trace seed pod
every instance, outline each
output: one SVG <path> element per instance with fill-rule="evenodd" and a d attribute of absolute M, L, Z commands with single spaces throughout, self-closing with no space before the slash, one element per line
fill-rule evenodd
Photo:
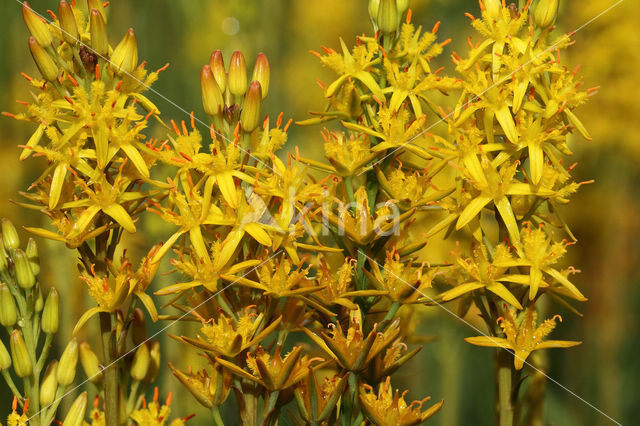
<path fill-rule="evenodd" d="M 252 81 L 258 81 L 260 84 L 262 92 L 262 101 L 266 98 L 268 93 L 270 81 L 270 67 L 269 62 L 267 56 L 263 53 L 259 53 L 257 57 L 252 76 Z"/>
<path fill-rule="evenodd" d="M 90 45 L 96 54 L 105 57 L 108 53 L 108 39 L 105 21 L 102 14 L 95 8 L 90 10 L 90 27 L 91 41 Z"/>
<path fill-rule="evenodd" d="M 11 357 L 5 346 L 0 339 L 0 372 L 8 369 L 11 365 L 12 361 L 11 362 Z"/>
<path fill-rule="evenodd" d="M 113 51 L 110 59 L 112 68 L 116 74 L 133 72 L 138 63 L 138 50 L 137 39 L 133 28 L 130 28 L 120 42 Z"/>
<path fill-rule="evenodd" d="M 141 344 L 138 348 L 135 353 L 130 370 L 130 374 L 133 379 L 140 381 L 142 381 L 145 377 L 149 368 L 150 362 L 150 355 L 148 346 L 145 344 Z"/>
<path fill-rule="evenodd" d="M 62 426 L 82 426 L 83 424 L 86 412 L 88 396 L 87 397 L 87 392 L 84 392 L 75 399 L 66 416 Z"/>
<path fill-rule="evenodd" d="M 20 244 L 20 239 L 16 230 L 14 226 L 10 220 L 3 218 L 2 221 L 2 238 L 5 249 L 10 252 L 18 248 Z"/>
<path fill-rule="evenodd" d="M 55 399 L 56 393 L 58 386 L 57 377 L 57 373 L 58 361 L 54 359 L 48 366 L 44 374 L 42 382 L 40 384 L 40 392 L 39 397 L 41 406 L 47 406 L 53 403 Z"/>
<path fill-rule="evenodd" d="M 57 379 L 60 384 L 66 386 L 72 384 L 75 377 L 78 358 L 78 345 L 77 341 L 74 337 L 68 344 L 61 356 L 59 361 L 59 365 L 57 373 Z"/>
<path fill-rule="evenodd" d="M 33 273 L 36 277 L 40 271 L 40 261 L 38 251 L 37 243 L 33 238 L 29 238 L 25 252 L 29 261 Z"/>
<path fill-rule="evenodd" d="M 224 64 L 223 53 L 219 50 L 215 50 L 211 55 L 209 62 L 209 66 L 210 66 L 221 93 L 225 93 L 227 82 L 227 76 Z"/>
<path fill-rule="evenodd" d="M 148 383 L 154 383 L 160 367 L 161 357 L 161 349 L 159 341 L 155 340 L 150 343 L 150 363 L 149 368 L 145 377 L 144 381 Z"/>
<path fill-rule="evenodd" d="M 534 15 L 534 21 L 538 27 L 546 29 L 552 26 L 555 22 L 557 17 L 559 5 L 559 0 L 540 0 L 535 10 Z"/>
<path fill-rule="evenodd" d="M 14 371 L 18 377 L 23 378 L 31 376 L 33 372 L 32 362 L 28 353 L 22 333 L 18 330 L 14 330 L 11 335 L 10 340 L 10 345 Z"/>
<path fill-rule="evenodd" d="M 47 48 L 52 44 L 53 40 L 47 24 L 42 18 L 35 13 L 28 3 L 24 0 L 22 10 L 23 18 L 31 34 L 43 48 Z"/>
<path fill-rule="evenodd" d="M 63 0 L 59 2 L 58 12 L 58 16 L 63 37 L 66 42 L 72 45 L 76 44 L 79 38 L 77 23 L 74 14 L 73 9 L 67 1 Z"/>
<path fill-rule="evenodd" d="M 245 59 L 241 51 L 235 51 L 232 56 L 229 69 L 228 82 L 230 93 L 236 96 L 243 96 L 247 89 L 247 75 Z"/>
<path fill-rule="evenodd" d="M 10 291 L 6 283 L 0 283 L 0 324 L 5 327 L 11 327 L 16 324 L 17 320 L 17 309 L 14 298 Z"/>
<path fill-rule="evenodd" d="M 243 131 L 249 133 L 256 129 L 260 121 L 260 109 L 262 98 L 260 82 L 252 81 L 245 96 L 241 113 L 240 120 Z"/>
<path fill-rule="evenodd" d="M 86 375 L 88 380 L 92 382 L 98 384 L 103 378 L 103 374 L 101 368 L 100 370 L 99 361 L 96 355 L 92 350 L 89 344 L 85 342 L 82 342 L 79 347 L 79 352 L 81 364 Z"/>
<path fill-rule="evenodd" d="M 59 295 L 56 289 L 53 286 L 50 290 L 43 309 L 41 320 L 41 325 L 42 331 L 48 334 L 53 334 L 58 331 L 59 321 Z"/>
<path fill-rule="evenodd" d="M 29 47 L 30 51 L 39 71 L 45 80 L 52 82 L 57 80 L 58 68 L 46 51 L 40 46 L 34 37 L 29 37 Z"/>
<path fill-rule="evenodd" d="M 502 6 L 500 0 L 483 0 L 485 10 L 488 16 L 493 19 L 498 19 L 502 12 Z"/>
<path fill-rule="evenodd" d="M 201 85 L 202 99 L 204 110 L 209 116 L 213 117 L 219 114 L 224 106 L 224 103 L 220 89 L 209 65 L 205 65 L 202 69 L 201 74 Z"/>
<path fill-rule="evenodd" d="M 389 34 L 393 33 L 397 31 L 399 22 L 397 4 L 396 0 L 381 0 L 380 5 L 378 11 L 377 22 L 378 26 L 383 34 Z"/>
<path fill-rule="evenodd" d="M 35 285 L 36 281 L 35 277 L 31 269 L 30 264 L 26 255 L 21 249 L 16 249 L 12 257 L 14 262 L 15 268 L 16 281 L 21 288 L 26 289 L 30 289 Z"/>

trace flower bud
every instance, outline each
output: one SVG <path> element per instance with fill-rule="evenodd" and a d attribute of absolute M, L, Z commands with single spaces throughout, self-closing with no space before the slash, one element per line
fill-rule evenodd
<path fill-rule="evenodd" d="M 146 325 L 144 313 L 140 308 L 136 308 L 133 313 L 131 323 L 131 331 L 132 341 L 135 347 L 143 343 L 147 340 Z"/>
<path fill-rule="evenodd" d="M 534 15 L 534 21 L 538 27 L 545 29 L 551 27 L 555 22 L 557 17 L 559 5 L 559 0 L 540 0 L 535 10 Z"/>
<path fill-rule="evenodd" d="M 11 335 L 10 340 L 10 346 L 14 371 L 18 377 L 23 378 L 31 376 L 33 371 L 32 362 L 28 353 L 22 333 L 18 330 L 14 330 Z"/>
<path fill-rule="evenodd" d="M 33 274 L 36 276 L 40 273 L 40 262 L 37 245 L 33 238 L 29 238 L 25 252 L 29 261 Z"/>
<path fill-rule="evenodd" d="M 47 48 L 52 44 L 53 40 L 47 24 L 42 18 L 31 9 L 30 5 L 25 1 L 23 3 L 22 10 L 23 18 L 31 34 L 43 48 Z"/>
<path fill-rule="evenodd" d="M 213 117 L 219 114 L 223 110 L 224 103 L 220 89 L 209 65 L 205 65 L 202 69 L 201 74 L 201 85 L 202 99 L 204 110 L 209 116 Z"/>
<path fill-rule="evenodd" d="M 262 99 L 261 86 L 258 81 L 252 81 L 247 92 L 246 92 L 241 113 L 240 120 L 243 131 L 250 133 L 257 128 L 260 122 L 260 108 Z"/>
<path fill-rule="evenodd" d="M 36 286 L 36 298 L 34 304 L 34 309 L 36 313 L 41 313 L 44 307 L 44 301 L 42 293 L 40 286 Z"/>
<path fill-rule="evenodd" d="M 150 363 L 149 368 L 145 377 L 144 381 L 148 383 L 153 383 L 157 376 L 160 367 L 161 357 L 161 349 L 159 341 L 155 340 L 150 343 L 151 348 L 149 352 L 150 356 Z"/>
<path fill-rule="evenodd" d="M 245 59 L 241 51 L 235 51 L 232 56 L 229 69 L 228 82 L 230 93 L 236 96 L 243 96 L 247 89 L 247 75 Z"/>
<path fill-rule="evenodd" d="M 19 286 L 24 289 L 30 289 L 35 285 L 36 281 L 35 277 L 31 269 L 30 264 L 26 255 L 21 249 L 17 249 L 12 257 L 15 265 L 15 270 L 16 280 Z"/>
<path fill-rule="evenodd" d="M 108 41 L 105 21 L 102 14 L 95 8 L 90 10 L 90 27 L 91 41 L 90 45 L 97 55 L 105 57 L 108 53 Z"/>
<path fill-rule="evenodd" d="M 0 243 L 0 271 L 6 271 L 8 267 L 8 262 L 6 250 L 4 246 L 4 244 Z"/>
<path fill-rule="evenodd" d="M 381 0 L 369 0 L 368 7 L 368 12 L 371 19 L 377 24 L 378 13 Z"/>
<path fill-rule="evenodd" d="M 75 45 L 78 41 L 79 37 L 76 19 L 74 15 L 73 9 L 67 1 L 63 0 L 59 2 L 58 12 L 58 16 L 60 24 L 60 27 L 64 40 L 71 45 Z"/>
<path fill-rule="evenodd" d="M 103 21 L 104 19 L 105 25 L 108 21 L 107 16 L 105 12 L 103 0 L 87 0 L 87 10 L 97 9 L 96 10 L 101 14 Z"/>
<path fill-rule="evenodd" d="M 81 364 L 86 375 L 88 380 L 94 383 L 99 383 L 103 378 L 103 374 L 101 368 L 100 370 L 99 361 L 96 355 L 92 350 L 89 344 L 85 342 L 82 342 L 79 347 L 79 352 Z"/>
<path fill-rule="evenodd" d="M 5 370 L 9 368 L 11 365 L 11 357 L 5 346 L 0 339 L 0 372 Z"/>
<path fill-rule="evenodd" d="M 398 19 L 401 20 L 404 14 L 408 11 L 409 7 L 409 0 L 397 0 Z"/>
<path fill-rule="evenodd" d="M 263 53 L 259 53 L 257 57 L 252 76 L 252 81 L 258 81 L 260 84 L 262 92 L 262 101 L 267 97 L 269 87 L 270 79 L 270 67 L 269 62 L 267 56 Z"/>
<path fill-rule="evenodd" d="M 11 327 L 16 324 L 17 320 L 17 310 L 16 306 L 15 301 L 6 283 L 0 283 L 0 325 L 7 327 Z"/>
<path fill-rule="evenodd" d="M 124 73 L 129 73 L 133 72 L 138 63 L 138 50 L 137 39 L 134 31 L 131 27 L 120 42 L 113 51 L 110 59 L 112 67 L 117 74 Z"/>
<path fill-rule="evenodd" d="M 86 412 L 88 396 L 87 397 L 87 392 L 83 392 L 75 399 L 68 412 L 63 423 L 62 422 L 62 426 L 82 426 L 83 424 Z"/>
<path fill-rule="evenodd" d="M 5 249 L 9 252 L 18 248 L 20 244 L 20 239 L 16 230 L 16 229 L 10 220 L 3 218 L 2 221 L 2 238 Z"/>
<path fill-rule="evenodd" d="M 483 0 L 484 7 L 486 12 L 489 17 L 495 20 L 499 18 L 502 12 L 502 6 L 500 0 Z"/>
<path fill-rule="evenodd" d="M 38 43 L 34 37 L 29 37 L 29 48 L 35 63 L 41 74 L 45 80 L 52 82 L 57 79 L 58 72 L 58 68 L 54 62 L 45 50 Z"/>
<path fill-rule="evenodd" d="M 220 50 L 215 50 L 211 55 L 209 62 L 209 66 L 210 66 L 216 81 L 221 92 L 225 92 L 226 88 L 227 80 L 227 76 L 226 71 L 224 65 L 224 61 L 222 53 Z"/>
<path fill-rule="evenodd" d="M 78 358 L 78 345 L 77 340 L 74 338 L 69 342 L 61 356 L 59 361 L 59 365 L 57 373 L 57 379 L 59 384 L 66 386 L 72 384 L 75 377 Z"/>
<path fill-rule="evenodd" d="M 53 334 L 58 331 L 59 321 L 59 295 L 56 289 L 53 286 L 50 290 L 44 306 L 41 319 L 41 325 L 42 331 L 48 334 Z"/>
<path fill-rule="evenodd" d="M 48 366 L 44 374 L 42 382 L 40 384 L 40 393 L 39 397 L 41 406 L 47 406 L 53 403 L 55 399 L 56 393 L 58 387 L 57 376 L 56 378 L 57 373 L 58 361 L 53 360 Z"/>
<path fill-rule="evenodd" d="M 399 17 L 396 0 L 381 0 L 380 5 L 378 9 L 377 22 L 379 28 L 383 34 L 390 34 L 396 32 L 398 28 L 399 21 Z"/>
<path fill-rule="evenodd" d="M 149 349 L 147 344 L 143 344 L 138 347 L 135 353 L 130 370 L 131 377 L 135 380 L 142 381 L 145 377 L 149 368 L 150 362 L 150 356 Z"/>

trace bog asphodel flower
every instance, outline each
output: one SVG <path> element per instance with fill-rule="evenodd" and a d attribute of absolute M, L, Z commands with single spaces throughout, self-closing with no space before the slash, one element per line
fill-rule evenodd
<path fill-rule="evenodd" d="M 518 314 L 516 310 L 510 308 L 505 310 L 502 317 L 498 318 L 498 322 L 506 337 L 482 336 L 465 338 L 466 342 L 479 346 L 495 347 L 512 350 L 514 354 L 514 365 L 517 370 L 521 370 L 531 351 L 550 348 L 567 348 L 579 345 L 582 342 L 558 340 L 542 340 L 555 328 L 556 320 L 561 320 L 560 316 L 556 314 L 553 318 L 545 320 L 542 324 L 537 325 L 537 313 L 532 303 L 528 308 Z"/>

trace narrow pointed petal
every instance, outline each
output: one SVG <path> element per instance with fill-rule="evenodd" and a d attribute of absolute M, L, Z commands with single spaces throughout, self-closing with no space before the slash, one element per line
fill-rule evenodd
<path fill-rule="evenodd" d="M 54 209 L 59 201 L 67 170 L 67 163 L 61 163 L 56 166 L 53 174 L 51 184 L 49 198 L 49 209 Z"/>
<path fill-rule="evenodd" d="M 501 108 L 495 111 L 495 114 L 498 121 L 510 142 L 516 144 L 518 141 L 518 134 L 512 114 L 507 105 L 503 105 Z"/>
<path fill-rule="evenodd" d="M 542 176 L 543 172 L 544 162 L 544 156 L 542 148 L 539 143 L 535 142 L 530 142 L 528 147 L 530 168 L 532 182 L 534 185 L 538 185 Z"/>
<path fill-rule="evenodd" d="M 505 338 L 486 336 L 478 336 L 474 337 L 468 337 L 464 339 L 467 342 L 474 345 L 488 347 L 496 347 L 508 349 L 511 349 L 511 346 Z"/>
<path fill-rule="evenodd" d="M 517 309 L 522 309 L 522 306 L 512 293 L 502 284 L 498 282 L 493 283 L 493 284 L 486 287 L 488 290 L 497 295 L 502 299 L 513 306 L 519 308 Z"/>
<path fill-rule="evenodd" d="M 233 178 L 232 172 L 227 171 L 216 175 L 218 186 L 223 197 L 230 207 L 235 209 L 238 205 L 238 196 Z"/>
<path fill-rule="evenodd" d="M 149 170 L 145 162 L 140 153 L 134 146 L 127 144 L 122 144 L 121 148 L 132 162 L 140 174 L 145 178 L 149 178 Z"/>
<path fill-rule="evenodd" d="M 484 285 L 478 282 L 472 282 L 470 283 L 462 284 L 457 286 L 452 289 L 440 294 L 440 297 L 443 302 L 449 301 L 461 296 L 474 290 L 485 287 Z"/>
<path fill-rule="evenodd" d="M 119 204 L 112 204 L 103 208 L 103 212 L 111 217 L 123 227 L 127 232 L 132 233 L 136 233 L 136 228 L 133 220 L 127 211 Z"/>
<path fill-rule="evenodd" d="M 532 300 L 534 299 L 536 295 L 542 281 L 542 271 L 538 267 L 532 266 L 530 269 L 529 286 L 530 284 L 529 293 L 529 299 Z"/>
<path fill-rule="evenodd" d="M 511 240 L 514 244 L 520 242 L 520 234 L 518 226 L 512 209 L 509 201 L 506 196 L 502 196 L 495 200 L 494 202 L 499 213 L 507 228 Z"/>
<path fill-rule="evenodd" d="M 460 215 L 456 224 L 456 230 L 460 229 L 469 223 L 473 218 L 477 216 L 484 207 L 491 201 L 491 197 L 484 195 L 479 195 L 470 202 L 463 211 Z"/>
<path fill-rule="evenodd" d="M 244 225 L 244 230 L 248 233 L 257 241 L 261 244 L 268 247 L 272 246 L 272 241 L 269 235 L 259 224 L 255 223 L 249 223 Z"/>

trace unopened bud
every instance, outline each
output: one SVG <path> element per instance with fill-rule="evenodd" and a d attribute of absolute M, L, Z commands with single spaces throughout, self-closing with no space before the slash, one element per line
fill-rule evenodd
<path fill-rule="evenodd" d="M 222 52 L 219 50 L 215 50 L 211 55 L 209 62 L 209 66 L 210 66 L 216 81 L 221 92 L 224 93 L 226 89 L 227 80 L 227 76 L 226 71 L 224 65 L 224 60 Z"/>
<path fill-rule="evenodd" d="M 8 262 L 6 250 L 4 246 L 4 244 L 0 243 L 0 270 L 2 271 L 6 271 L 8 267 Z"/>
<path fill-rule="evenodd" d="M 143 343 L 147 340 L 146 325 L 144 313 L 140 308 L 136 308 L 133 313 L 131 323 L 131 331 L 132 341 L 135 347 Z"/>
<path fill-rule="evenodd" d="M 120 42 L 113 51 L 110 60 L 116 73 L 130 73 L 134 70 L 138 63 L 138 50 L 137 39 L 134 31 L 131 27 Z"/>
<path fill-rule="evenodd" d="M 36 298 L 34 304 L 34 309 L 36 313 L 41 313 L 44 307 L 44 301 L 42 293 L 40 286 L 39 286 L 37 287 L 36 288 Z"/>
<path fill-rule="evenodd" d="M 5 346 L 0 339 L 0 372 L 8 369 L 11 365 L 11 357 Z"/>
<path fill-rule="evenodd" d="M 145 377 L 149 368 L 150 362 L 150 355 L 148 346 L 145 344 L 141 344 L 138 348 L 135 353 L 130 370 L 131 377 L 135 380 L 142 381 Z"/>
<path fill-rule="evenodd" d="M 58 361 L 53 360 L 48 366 L 44 374 L 42 382 L 40 384 L 40 393 L 39 397 L 41 406 L 47 406 L 53 403 L 55 399 L 56 393 L 58 387 L 57 376 Z"/>
<path fill-rule="evenodd" d="M 108 19 L 105 11 L 104 6 L 103 0 L 87 0 L 87 10 L 89 10 L 96 9 L 101 15 L 105 23 L 107 23 Z"/>
<path fill-rule="evenodd" d="M 502 7 L 501 0 L 482 0 L 484 5 L 485 10 L 488 16 L 493 19 L 498 19 L 502 12 Z"/>
<path fill-rule="evenodd" d="M 557 17 L 559 5 L 559 0 L 540 0 L 535 10 L 534 15 L 534 20 L 537 26 L 544 29 L 551 27 L 555 22 Z"/>
<path fill-rule="evenodd" d="M 35 13 L 28 3 L 24 0 L 22 7 L 23 18 L 31 34 L 43 48 L 47 48 L 52 44 L 53 40 L 47 24 L 42 18 Z"/>
<path fill-rule="evenodd" d="M 10 252 L 18 248 L 20 244 L 20 239 L 16 230 L 16 229 L 10 220 L 3 218 L 2 221 L 2 236 L 3 244 L 6 250 Z"/>
<path fill-rule="evenodd" d="M 66 42 L 72 45 L 76 44 L 79 38 L 79 37 L 76 19 L 74 15 L 73 9 L 67 1 L 63 0 L 59 2 L 58 12 L 58 16 L 63 37 Z"/>
<path fill-rule="evenodd" d="M 103 378 L 103 374 L 101 368 L 100 370 L 99 361 L 96 355 L 92 350 L 88 343 L 84 342 L 80 344 L 79 349 L 80 360 L 87 379 L 93 383 L 99 383 Z"/>
<path fill-rule="evenodd" d="M 11 327 L 16 324 L 17 320 L 17 310 L 14 298 L 10 291 L 6 283 L 0 283 L 0 324 L 5 327 Z"/>
<path fill-rule="evenodd" d="M 209 65 L 205 65 L 202 69 L 201 74 L 201 85 L 202 99 L 204 110 L 208 115 L 213 117 L 217 115 L 222 111 L 224 104 L 222 93 L 218 85 Z"/>
<path fill-rule="evenodd" d="M 145 377 L 144 381 L 148 383 L 154 383 L 160 367 L 161 357 L 161 347 L 159 341 L 155 340 L 150 343 L 151 348 L 149 352 L 150 356 L 150 363 L 149 368 Z"/>
<path fill-rule="evenodd" d="M 402 20 L 403 15 L 408 11 L 409 7 L 409 0 L 397 0 L 398 19 Z"/>
<path fill-rule="evenodd" d="M 83 425 L 86 412 L 87 404 L 88 399 L 87 392 L 83 392 L 75 399 L 68 412 L 62 425 L 63 426 L 81 426 Z"/>
<path fill-rule="evenodd" d="M 72 384 L 75 377 L 78 358 L 78 345 L 77 341 L 74 337 L 67 345 L 59 360 L 59 365 L 57 373 L 57 379 L 60 384 L 66 386 Z"/>
<path fill-rule="evenodd" d="M 377 26 L 378 13 L 380 5 L 380 0 L 369 0 L 368 7 L 368 12 L 371 19 Z"/>
<path fill-rule="evenodd" d="M 267 56 L 263 53 L 259 53 L 257 57 L 252 76 L 252 81 L 258 81 L 260 84 L 262 92 L 262 99 L 264 100 L 267 96 L 269 88 L 270 80 L 270 67 L 269 62 Z"/>
<path fill-rule="evenodd" d="M 51 82 L 56 81 L 58 73 L 58 68 L 47 52 L 38 43 L 34 37 L 29 37 L 29 49 L 36 65 L 44 79 Z"/>
<path fill-rule="evenodd" d="M 59 321 L 59 295 L 56 289 L 52 287 L 50 290 L 43 309 L 41 320 L 41 325 L 42 331 L 48 334 L 53 334 L 58 331 Z"/>
<path fill-rule="evenodd" d="M 235 51 L 232 56 L 229 69 L 228 82 L 230 93 L 236 96 L 243 96 L 247 89 L 247 77 L 246 64 L 244 56 L 241 51 Z"/>
<path fill-rule="evenodd" d="M 90 21 L 91 47 L 97 55 L 104 56 L 108 55 L 108 41 L 105 21 L 102 14 L 95 8 L 90 10 Z"/>
<path fill-rule="evenodd" d="M 260 108 L 262 99 L 261 86 L 258 81 L 252 81 L 247 92 L 246 92 L 241 113 L 240 120 L 243 131 L 249 133 L 256 129 L 260 121 Z"/>
<path fill-rule="evenodd" d="M 377 23 L 379 28 L 383 34 L 390 34 L 396 32 L 398 28 L 399 21 L 399 17 L 396 0 L 381 0 L 380 5 L 378 10 Z"/>
<path fill-rule="evenodd" d="M 14 330 L 11 335 L 10 340 L 10 345 L 14 371 L 18 377 L 23 378 L 31 376 L 33 371 L 32 362 L 28 353 L 22 333 L 18 330 Z"/>
<path fill-rule="evenodd" d="M 12 257 L 15 265 L 15 270 L 16 280 L 19 286 L 24 289 L 30 289 L 35 285 L 36 281 L 35 277 L 31 269 L 30 264 L 26 255 L 21 249 L 16 249 Z"/>
<path fill-rule="evenodd" d="M 29 261 L 32 271 L 37 277 L 40 271 L 40 261 L 38 251 L 37 244 L 33 238 L 29 238 L 25 252 Z"/>

